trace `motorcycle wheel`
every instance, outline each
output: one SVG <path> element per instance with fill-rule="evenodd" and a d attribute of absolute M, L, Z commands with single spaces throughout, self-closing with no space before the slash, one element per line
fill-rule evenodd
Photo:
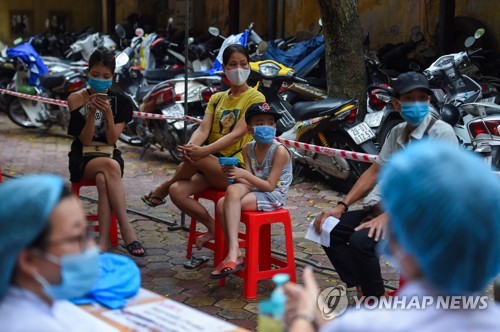
<path fill-rule="evenodd" d="M 349 164 L 350 170 L 349 175 L 346 180 L 337 179 L 332 177 L 330 181 L 333 187 L 341 192 L 345 193 L 349 192 L 349 191 L 361 175 L 364 172 L 370 167 L 370 163 L 346 159 L 347 163 Z M 328 142 L 331 148 L 341 149 L 343 150 L 357 152 L 364 152 L 360 148 L 350 137 L 345 134 L 338 132 L 334 132 L 327 136 Z"/>
<path fill-rule="evenodd" d="M 7 114 L 8 116 L 15 124 L 20 126 L 24 128 L 35 128 L 36 126 L 31 121 L 24 110 L 23 106 L 18 98 L 14 98 L 10 103 L 7 108 Z"/>
<path fill-rule="evenodd" d="M 383 124 L 376 136 L 376 142 L 378 145 L 380 151 L 382 147 L 387 138 L 394 127 L 399 124 L 403 122 L 403 120 L 399 118 L 392 118 L 387 121 L 387 122 Z"/>

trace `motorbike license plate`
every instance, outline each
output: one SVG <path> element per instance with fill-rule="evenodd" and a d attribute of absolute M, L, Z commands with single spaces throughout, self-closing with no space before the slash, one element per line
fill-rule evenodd
<path fill-rule="evenodd" d="M 368 113 L 366 114 L 364 120 L 365 123 L 370 127 L 375 128 L 379 126 L 383 118 L 384 114 L 384 112 L 382 111 L 376 111 L 378 112 Z"/>
<path fill-rule="evenodd" d="M 184 109 L 182 105 L 177 103 L 173 105 L 165 108 L 165 109 L 162 110 L 162 114 L 168 116 L 179 118 L 183 118 L 184 116 Z M 176 121 L 174 120 L 168 120 L 171 121 Z"/>
<path fill-rule="evenodd" d="M 479 102 L 484 103 L 495 103 L 496 97 L 488 97 L 490 98 L 486 98 L 479 100 Z"/>
<path fill-rule="evenodd" d="M 361 123 L 352 128 L 348 129 L 347 130 L 348 133 L 357 145 L 361 144 L 366 141 L 373 138 L 375 136 L 372 130 L 368 124 L 364 122 L 361 122 Z"/>

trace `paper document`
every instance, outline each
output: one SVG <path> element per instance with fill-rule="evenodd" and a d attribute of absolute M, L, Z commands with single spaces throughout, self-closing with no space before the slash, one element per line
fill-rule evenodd
<path fill-rule="evenodd" d="M 62 320 L 70 327 L 71 327 L 71 331 L 78 332 L 98 331 L 101 332 L 119 332 L 119 330 L 89 313 L 80 307 L 68 301 L 58 301 L 56 311 L 57 309 L 56 318 Z"/>
<path fill-rule="evenodd" d="M 326 218 L 324 224 L 323 222 L 321 233 L 317 233 L 314 227 L 314 219 L 310 224 L 307 232 L 304 238 L 313 241 L 322 245 L 326 247 L 330 247 L 330 234 L 334 227 L 339 223 L 339 219 L 338 219 L 331 216 Z"/>
<path fill-rule="evenodd" d="M 220 332 L 237 330 L 236 326 L 220 319 L 170 299 L 127 307 L 122 309 L 105 312 L 104 316 L 136 331 L 156 331 L 189 332 L 216 331 Z"/>

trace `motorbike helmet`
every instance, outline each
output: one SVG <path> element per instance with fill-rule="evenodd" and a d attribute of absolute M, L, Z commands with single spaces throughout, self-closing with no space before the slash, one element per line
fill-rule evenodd
<path fill-rule="evenodd" d="M 460 113 L 459 108 L 455 106 L 450 104 L 446 104 L 442 106 L 441 110 L 441 114 L 440 119 L 449 124 L 453 127 L 454 126 L 459 123 L 460 117 Z"/>

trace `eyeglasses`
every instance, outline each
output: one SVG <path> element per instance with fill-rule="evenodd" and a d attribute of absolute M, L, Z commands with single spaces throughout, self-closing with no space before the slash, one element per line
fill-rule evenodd
<path fill-rule="evenodd" d="M 88 224 L 86 228 L 85 232 L 79 235 L 56 240 L 47 241 L 47 245 L 51 246 L 55 246 L 64 244 L 69 243 L 79 243 L 81 253 L 82 252 L 89 246 L 90 242 L 91 244 L 94 240 L 92 234 L 93 228 L 91 224 Z"/>

